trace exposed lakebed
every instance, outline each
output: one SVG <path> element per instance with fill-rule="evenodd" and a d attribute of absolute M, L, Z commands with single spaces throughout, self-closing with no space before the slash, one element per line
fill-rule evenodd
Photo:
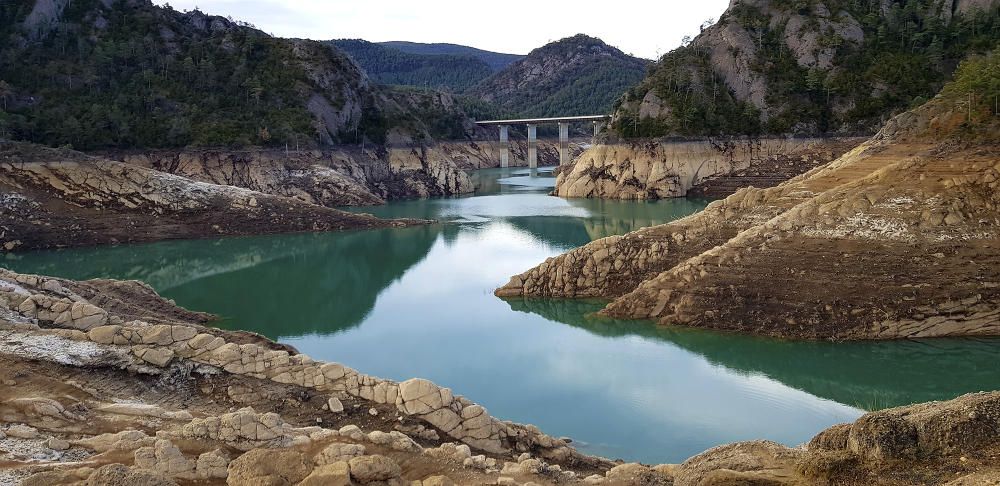
<path fill-rule="evenodd" d="M 491 292 L 510 277 L 548 258 L 594 239 L 672 220 L 699 210 L 706 202 L 684 199 L 654 202 L 567 200 L 546 196 L 554 181 L 549 170 L 506 169 L 476 172 L 480 191 L 472 197 L 391 203 L 387 206 L 359 209 L 379 216 L 433 218 L 443 223 L 415 228 L 172 242 L 6 255 L 3 265 L 14 270 L 78 279 L 99 277 L 143 280 L 184 307 L 223 315 L 221 326 L 248 329 L 292 345 L 315 358 L 340 362 L 369 374 L 400 380 L 416 376 L 428 378 L 486 406 L 494 416 L 537 425 L 551 435 L 572 437 L 583 452 L 653 463 L 677 462 L 715 445 L 741 440 L 770 439 L 790 445 L 800 444 L 831 424 L 855 420 L 864 410 L 953 397 L 966 392 L 1000 388 L 995 362 L 999 341 L 964 339 L 862 343 L 793 342 L 657 327 L 649 323 L 612 321 L 590 315 L 602 306 L 595 301 L 499 300 Z"/>

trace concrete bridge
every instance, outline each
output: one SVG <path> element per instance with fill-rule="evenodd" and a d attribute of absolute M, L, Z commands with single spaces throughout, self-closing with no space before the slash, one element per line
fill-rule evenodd
<path fill-rule="evenodd" d="M 611 117 L 607 115 L 592 115 L 590 116 L 577 116 L 546 118 L 537 118 L 502 120 L 477 121 L 476 124 L 482 126 L 499 126 L 501 147 L 500 154 L 500 167 L 505 168 L 509 166 L 509 125 L 527 124 L 528 140 L 528 167 L 537 168 L 537 124 L 559 124 L 559 142 L 560 166 L 569 162 L 569 124 L 575 122 L 593 122 L 594 128 L 594 137 L 598 135 L 602 122 Z"/>

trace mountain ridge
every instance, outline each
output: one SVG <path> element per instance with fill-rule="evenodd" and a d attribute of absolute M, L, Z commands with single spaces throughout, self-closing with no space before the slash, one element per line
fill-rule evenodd
<path fill-rule="evenodd" d="M 489 102 L 494 102 L 506 110 L 525 116 L 555 116 L 585 113 L 608 113 L 618 97 L 642 78 L 648 62 L 628 55 L 596 38 L 580 34 L 547 44 L 532 51 L 527 56 L 471 88 L 467 93 Z"/>
<path fill-rule="evenodd" d="M 525 55 L 496 52 L 458 44 L 448 43 L 422 43 L 406 41 L 386 41 L 377 43 L 403 51 L 415 54 L 432 55 L 456 55 L 476 57 L 489 65 L 494 72 L 500 71 L 514 62 L 525 57 Z"/>

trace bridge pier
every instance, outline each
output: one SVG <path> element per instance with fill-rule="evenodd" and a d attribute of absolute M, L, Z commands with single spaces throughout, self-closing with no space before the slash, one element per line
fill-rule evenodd
<path fill-rule="evenodd" d="M 560 166 L 569 163 L 569 124 L 565 122 L 561 122 L 558 124 L 559 132 L 559 146 Z"/>
<path fill-rule="evenodd" d="M 592 142 L 596 142 L 596 140 L 599 134 L 600 128 L 599 121 L 595 120 L 594 122 L 593 120 L 593 138 Z"/>
<path fill-rule="evenodd" d="M 500 168 L 507 168 L 509 165 L 509 153 L 510 149 L 509 142 L 509 125 L 500 125 Z"/>
<path fill-rule="evenodd" d="M 529 168 L 537 168 L 538 165 L 537 160 L 537 126 L 533 124 L 527 124 L 528 136 L 528 142 L 527 146 L 528 164 Z"/>

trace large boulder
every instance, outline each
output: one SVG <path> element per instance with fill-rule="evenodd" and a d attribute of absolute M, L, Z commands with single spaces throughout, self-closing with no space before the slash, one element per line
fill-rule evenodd
<path fill-rule="evenodd" d="M 288 449 L 254 449 L 231 461 L 228 467 L 228 473 L 227 484 L 234 486 L 288 486 L 297 484 L 308 476 L 312 470 L 311 465 L 307 463 L 303 454 L 297 451 Z"/>
<path fill-rule="evenodd" d="M 363 484 L 378 481 L 386 481 L 400 477 L 402 471 L 399 465 L 394 461 L 387 457 L 379 455 L 369 455 L 352 458 L 349 462 L 351 475 L 354 479 Z"/>

